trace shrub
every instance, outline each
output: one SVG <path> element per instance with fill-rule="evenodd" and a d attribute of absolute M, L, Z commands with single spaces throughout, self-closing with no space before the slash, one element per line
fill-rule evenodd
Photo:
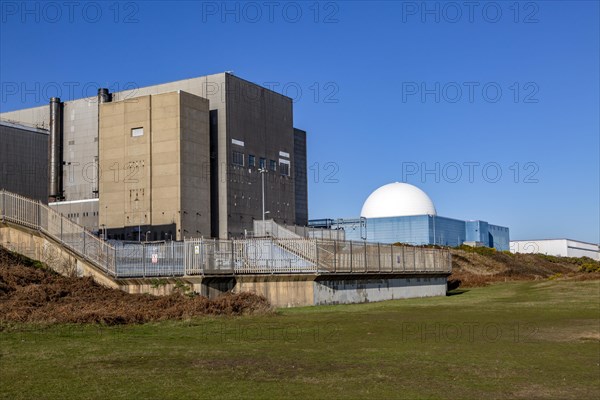
<path fill-rule="evenodd" d="M 559 279 L 563 277 L 563 274 L 561 273 L 557 273 L 555 274 L 554 274 L 548 277 L 548 280 L 552 280 Z"/>
<path fill-rule="evenodd" d="M 581 263 L 581 264 L 578 270 L 579 272 L 592 273 L 596 272 L 600 272 L 600 262 L 595 261 L 590 259 L 588 259 Z"/>
<path fill-rule="evenodd" d="M 466 252 L 473 253 L 474 253 L 486 256 L 492 256 L 496 254 L 497 254 L 497 250 L 495 248 L 485 247 L 476 247 L 465 245 L 464 244 L 457 247 L 455 248 Z"/>

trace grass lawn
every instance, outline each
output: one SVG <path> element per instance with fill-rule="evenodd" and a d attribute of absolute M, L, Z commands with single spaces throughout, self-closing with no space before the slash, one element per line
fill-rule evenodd
<path fill-rule="evenodd" d="M 470 290 L 443 298 L 414 299 L 355 305 L 329 306 L 279 310 L 278 315 L 263 317 L 211 318 L 118 327 L 78 326 L 62 325 L 43 328 L 26 325 L 7 327 L 0 334 L 0 399 L 102 399 L 269 398 L 326 399 L 349 398 L 453 398 L 593 399 L 600 394 L 600 281 L 539 281 L 498 284 Z"/>

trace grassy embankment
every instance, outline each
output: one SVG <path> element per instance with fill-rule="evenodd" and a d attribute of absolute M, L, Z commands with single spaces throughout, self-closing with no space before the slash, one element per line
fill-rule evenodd
<path fill-rule="evenodd" d="M 38 327 L 29 324 L 7 325 L 0 334 L 0 397 L 8 399 L 35 398 L 105 399 L 158 398 L 162 399 L 263 397 L 268 398 L 506 398 L 591 399 L 600 392 L 599 280 L 578 281 L 545 280 L 494 284 L 459 292 L 448 297 L 391 301 L 379 303 L 279 310 L 275 315 L 232 317 L 206 317 L 188 320 L 107 327 L 96 325 L 57 325 Z"/>

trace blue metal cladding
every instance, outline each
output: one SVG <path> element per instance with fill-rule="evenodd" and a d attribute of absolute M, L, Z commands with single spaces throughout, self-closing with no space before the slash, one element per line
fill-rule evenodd
<path fill-rule="evenodd" d="M 392 217 L 382 218 L 375 218 L 367 219 L 366 228 L 367 226 L 367 241 L 386 243 L 393 243 L 400 242 L 415 245 L 430 244 L 430 224 L 428 215 L 420 215 L 418 216 Z"/>
<path fill-rule="evenodd" d="M 489 242 L 488 246 L 496 248 L 498 250 L 505 251 L 509 250 L 510 243 L 510 239 L 509 228 L 495 225 L 489 224 L 489 230 L 488 232 Z"/>
<path fill-rule="evenodd" d="M 476 220 L 478 221 L 466 221 L 466 241 L 471 242 L 480 242 L 489 247 L 490 246 L 489 242 L 488 231 L 488 222 Z"/>
<path fill-rule="evenodd" d="M 490 224 L 484 221 L 466 221 L 466 241 L 473 242 L 479 242 L 488 247 L 492 247 L 498 250 L 509 250 L 509 245 L 510 239 L 509 232 L 509 228 Z"/>
<path fill-rule="evenodd" d="M 433 244 L 456 247 L 462 244 L 466 240 L 465 225 L 465 221 L 449 218 L 437 216 L 430 216 L 430 239 L 429 244 Z"/>
<path fill-rule="evenodd" d="M 370 242 L 391 243 L 401 242 L 416 245 L 434 244 L 453 247 L 461 245 L 466 241 L 473 242 L 479 242 L 488 247 L 494 247 L 499 250 L 509 250 L 509 228 L 489 224 L 484 221 L 465 221 L 444 217 L 428 215 L 376 218 L 366 219 L 366 225 L 359 219 L 345 219 L 331 220 L 328 224 L 331 229 L 344 229 L 347 240 L 361 241 L 365 239 Z"/>

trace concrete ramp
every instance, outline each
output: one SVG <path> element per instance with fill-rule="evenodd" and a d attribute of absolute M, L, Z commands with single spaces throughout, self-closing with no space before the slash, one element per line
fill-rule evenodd
<path fill-rule="evenodd" d="M 49 237 L 45 235 L 40 231 L 5 222 L 0 225 L 0 245 L 9 250 L 23 255 L 32 259 L 41 261 L 54 271 L 66 276 L 79 277 L 90 276 L 97 282 L 105 286 L 113 288 L 121 288 L 116 279 L 112 278 L 104 271 L 92 262 Z"/>

